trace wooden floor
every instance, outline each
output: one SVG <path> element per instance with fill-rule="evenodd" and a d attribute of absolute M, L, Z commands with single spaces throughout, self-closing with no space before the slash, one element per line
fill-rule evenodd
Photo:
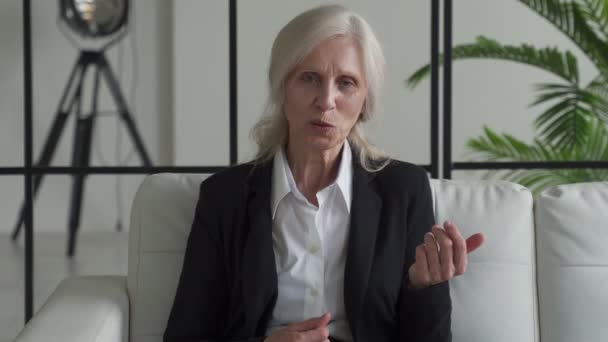
<path fill-rule="evenodd" d="M 128 232 L 118 232 L 110 230 L 106 232 L 92 232 L 82 229 L 77 244 L 76 256 L 70 260 L 65 256 L 66 244 L 66 233 L 37 233 L 34 242 L 34 312 L 40 307 L 56 287 L 60 281 L 66 277 L 77 275 L 126 275 L 127 269 L 127 258 Z M 24 324 L 24 250 L 23 237 L 18 243 L 13 243 L 9 234 L 0 234 L 0 342 L 10 342 L 22 328 Z"/>

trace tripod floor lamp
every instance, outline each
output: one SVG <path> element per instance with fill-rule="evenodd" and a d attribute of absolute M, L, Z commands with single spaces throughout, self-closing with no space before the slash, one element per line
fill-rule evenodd
<path fill-rule="evenodd" d="M 112 37 L 112 39 L 100 48 L 95 50 L 82 50 L 71 72 L 61 98 L 51 127 L 44 144 L 41 155 L 36 166 L 49 166 L 69 116 L 74 114 L 76 120 L 71 163 L 72 167 L 85 167 L 89 166 L 93 132 L 96 118 L 98 114 L 98 102 L 100 83 L 105 82 L 116 107 L 118 115 L 126 127 L 144 166 L 153 166 L 118 83 L 104 52 L 126 34 L 125 28 L 128 16 L 128 0 L 59 0 L 60 16 L 61 21 L 82 37 L 95 39 Z M 86 173 L 73 174 L 73 180 L 68 221 L 68 232 L 67 255 L 71 257 L 75 251 L 76 238 L 80 221 L 80 216 Z M 93 73 L 93 85 L 89 112 L 83 109 L 82 100 L 84 79 L 90 69 Z M 22 207 L 12 235 L 13 240 L 17 239 L 24 221 L 25 211 Z M 33 194 L 38 193 L 43 177 L 42 173 L 34 176 Z"/>

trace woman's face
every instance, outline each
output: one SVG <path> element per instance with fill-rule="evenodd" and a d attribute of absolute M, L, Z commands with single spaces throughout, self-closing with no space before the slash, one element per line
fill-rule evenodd
<path fill-rule="evenodd" d="M 285 100 L 283 109 L 288 123 L 289 135 L 289 144 L 316 151 L 322 151 L 340 147 L 347 137 L 361 114 L 367 94 L 367 87 L 364 76 L 363 60 L 359 46 L 352 38 L 344 37 L 335 37 L 327 40 L 318 45 L 294 70 L 286 81 Z"/>

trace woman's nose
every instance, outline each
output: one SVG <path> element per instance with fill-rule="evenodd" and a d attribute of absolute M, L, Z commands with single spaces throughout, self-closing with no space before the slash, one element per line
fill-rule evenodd
<path fill-rule="evenodd" d="M 330 84 L 324 83 L 319 87 L 319 91 L 315 99 L 315 104 L 319 109 L 320 111 L 325 112 L 335 109 L 336 93 L 334 86 Z"/>

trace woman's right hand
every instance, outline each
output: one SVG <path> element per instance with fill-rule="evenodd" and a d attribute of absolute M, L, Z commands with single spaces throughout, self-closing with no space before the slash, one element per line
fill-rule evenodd
<path fill-rule="evenodd" d="M 331 314 L 327 313 L 321 316 L 309 319 L 305 321 L 290 324 L 284 328 L 278 329 L 265 339 L 264 342 L 329 342 L 329 332 L 327 326 L 331 318 Z"/>

